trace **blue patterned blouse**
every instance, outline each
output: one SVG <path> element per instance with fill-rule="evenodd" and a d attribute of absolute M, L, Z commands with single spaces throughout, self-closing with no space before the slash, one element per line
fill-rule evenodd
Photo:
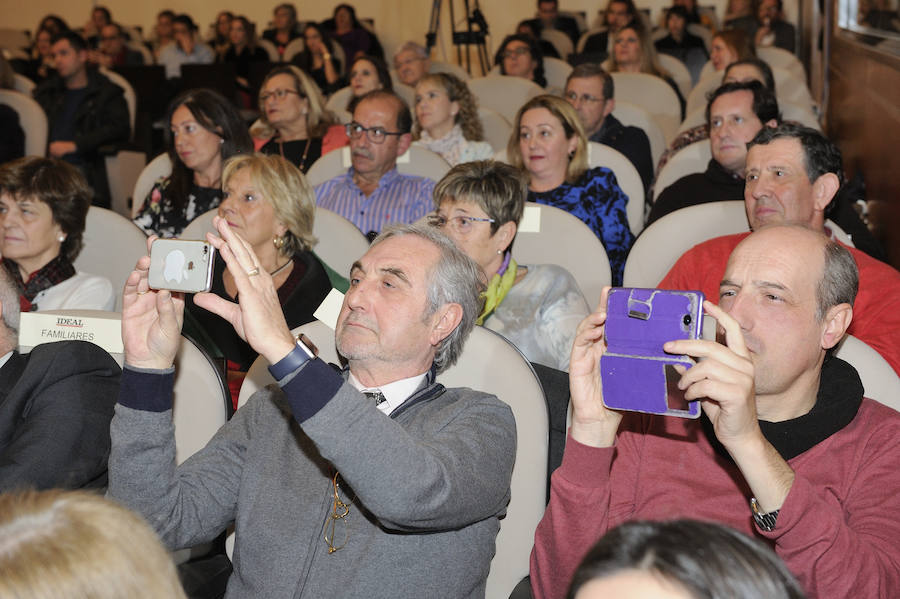
<path fill-rule="evenodd" d="M 613 172 L 605 167 L 597 167 L 586 171 L 575 184 L 565 183 L 552 190 L 543 192 L 528 191 L 528 200 L 562 209 L 577 217 L 587 224 L 604 245 L 610 262 L 613 286 L 622 285 L 623 272 L 626 259 L 635 238 L 629 228 L 626 212 L 628 197 L 619 187 Z"/>

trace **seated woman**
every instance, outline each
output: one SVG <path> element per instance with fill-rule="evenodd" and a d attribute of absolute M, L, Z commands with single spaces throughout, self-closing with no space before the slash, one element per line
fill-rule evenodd
<path fill-rule="evenodd" d="M 603 244 L 609 257 L 614 285 L 621 285 L 625 259 L 635 239 L 629 228 L 626 214 L 627 196 L 619 187 L 613 172 L 605 167 L 587 168 L 587 141 L 578 115 L 568 102 L 556 96 L 542 95 L 529 100 L 517 113 L 507 150 L 508 159 L 512 165 L 527 172 L 529 179 L 528 200 L 557 207 L 569 212 L 587 224 Z"/>
<path fill-rule="evenodd" d="M 211 37 L 207 39 L 207 43 L 216 53 L 217 59 L 221 59 L 229 48 L 231 43 L 230 39 L 231 23 L 234 18 L 234 14 L 226 10 L 219 12 L 216 18 L 214 29 Z"/>
<path fill-rule="evenodd" d="M 315 211 L 315 197 L 311 187 L 297 168 L 278 155 L 256 155 L 234 157 L 226 163 L 223 174 L 224 198 L 218 209 L 219 215 L 251 246 L 259 260 L 258 265 L 272 277 L 287 324 L 292 328 L 312 321 L 314 312 L 332 288 L 326 269 L 311 250 L 316 240 L 312 234 Z M 186 300 L 186 311 L 206 337 L 196 339 L 213 355 L 223 356 L 227 361 L 228 382 L 235 405 L 243 378 L 257 356 L 256 352 L 238 336 L 231 325 L 214 314 L 196 306 L 191 295 Z M 211 292 L 233 301 L 237 292 L 233 278 L 217 253 Z"/>
<path fill-rule="evenodd" d="M 573 577 L 566 599 L 600 599 L 608 597 L 653 597 L 657 599 L 691 599 L 737 597 L 745 599 L 804 599 L 806 595 L 797 581 L 775 552 L 762 542 L 721 524 L 691 520 L 671 520 L 662 522 L 644 521 L 629 521 L 607 532 L 585 556 Z"/>
<path fill-rule="evenodd" d="M 311 22 L 306 25 L 304 32 L 305 47 L 303 51 L 293 57 L 291 62 L 311 77 L 325 96 L 329 95 L 347 84 L 340 75 L 342 64 L 332 53 L 332 40 L 327 31 L 319 24 Z"/>
<path fill-rule="evenodd" d="M 417 121 L 413 129 L 415 143 L 439 154 L 452 165 L 475 160 L 490 159 L 494 152 L 490 145 L 483 140 L 483 129 L 477 110 L 476 100 L 465 83 L 452 74 L 446 73 L 436 73 L 424 75 L 416 86 L 415 109 Z"/>
<path fill-rule="evenodd" d="M 441 228 L 468 255 L 481 267 L 489 283 L 484 310 L 477 322 L 501 334 L 518 347 L 529 361 L 566 371 L 577 325 L 591 311 L 571 273 L 556 265 L 517 265 L 510 252 L 524 208 L 527 191 L 527 179 L 521 171 L 509 165 L 492 161 L 477 161 L 458 165 L 451 169 L 434 188 L 436 213 L 429 218 L 430 224 Z"/>
<path fill-rule="evenodd" d="M 0 536 L 3 540 L 3 549 L 0 553 L 0 596 L 39 599 L 90 597 L 97 599 L 182 599 L 186 597 L 170 554 L 144 519 L 120 504 L 94 493 L 53 489 L 44 491 L 22 490 L 0 495 Z"/>
<path fill-rule="evenodd" d="M 326 27 L 333 27 L 332 35 L 342 46 L 346 58 L 349 62 L 361 56 L 367 55 L 376 57 L 383 61 L 384 53 L 380 43 L 375 35 L 363 26 L 357 18 L 355 8 L 349 4 L 339 4 L 334 8 L 333 17 L 325 22 Z"/>
<path fill-rule="evenodd" d="M 60 160 L 36 157 L 26 157 L 0 165 L 0 250 L 5 268 L 20 288 L 20 304 L 23 311 L 66 309 L 113 310 L 116 296 L 109 280 L 103 277 L 76 271 L 73 264 L 81 249 L 86 217 L 93 194 L 80 172 L 69 164 Z"/>
<path fill-rule="evenodd" d="M 222 163 L 233 155 L 253 152 L 253 144 L 246 127 L 234 105 L 216 92 L 206 89 L 194 89 L 182 93 L 171 102 L 167 112 L 167 120 L 170 125 L 164 136 L 172 166 L 172 174 L 155 182 L 133 222 L 148 234 L 155 234 L 161 237 L 177 237 L 194 218 L 216 207 L 222 199 L 221 185 Z"/>
<path fill-rule="evenodd" d="M 733 62 L 750 58 L 755 58 L 756 54 L 751 39 L 747 33 L 740 29 L 728 29 L 720 31 L 713 36 L 710 46 L 710 59 L 716 72 L 720 73 Z"/>
<path fill-rule="evenodd" d="M 685 108 L 686 102 L 676 84 L 667 71 L 661 67 L 658 61 L 655 47 L 643 27 L 636 22 L 623 28 L 615 34 L 613 52 L 609 65 L 608 72 L 637 73 L 643 73 L 653 75 L 661 78 L 674 90 L 679 102 L 682 121 L 685 115 Z"/>
<path fill-rule="evenodd" d="M 359 98 L 371 91 L 378 89 L 393 91 L 392 81 L 387 65 L 381 60 L 371 56 L 360 56 L 352 61 L 349 71 L 349 85 L 352 91 L 352 96 L 348 103 L 346 110 L 352 114 Z"/>
<path fill-rule="evenodd" d="M 284 3 L 276 6 L 273 10 L 273 27 L 264 31 L 262 37 L 275 45 L 280 57 L 283 56 L 285 50 L 288 44 L 293 40 L 300 37 L 297 27 L 298 26 L 296 8 L 292 3 Z"/>
<path fill-rule="evenodd" d="M 295 66 L 281 65 L 269 72 L 260 89 L 259 99 L 260 117 L 251 129 L 255 144 L 263 154 L 280 154 L 305 173 L 320 156 L 348 144 L 344 127 L 336 123 L 333 115 L 324 109 L 324 102 L 317 87 L 310 77 Z"/>
<path fill-rule="evenodd" d="M 495 65 L 499 65 L 501 74 L 508 76 L 520 77 L 532 81 L 542 88 L 546 87 L 547 83 L 544 73 L 543 56 L 536 40 L 531 36 L 517 34 L 507 36 L 503 41 L 495 57 Z"/>
<path fill-rule="evenodd" d="M 256 62 L 265 62 L 269 60 L 269 54 L 261 47 L 257 46 L 256 40 L 255 25 L 244 16 L 239 15 L 233 18 L 230 25 L 229 38 L 229 45 L 221 58 L 221 62 L 234 64 L 238 88 L 243 92 L 249 92 L 249 82 L 251 63 Z"/>

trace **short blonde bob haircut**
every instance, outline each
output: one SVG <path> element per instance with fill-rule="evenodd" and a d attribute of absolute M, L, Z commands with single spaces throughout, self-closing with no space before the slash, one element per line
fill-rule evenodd
<path fill-rule="evenodd" d="M 87 597 L 95 599 L 186 599 L 173 562 L 156 535 L 140 517 L 119 505 L 98 495 L 82 491 L 26 491 L 0 495 L 0 597 L 27 597 L 35 599 L 71 599 Z"/>
<path fill-rule="evenodd" d="M 223 169 L 222 181 L 225 188 L 233 175 L 243 168 L 248 168 L 253 187 L 260 193 L 263 199 L 270 202 L 273 207 L 276 219 L 285 225 L 288 230 L 283 237 L 284 244 L 279 248 L 282 254 L 289 257 L 311 249 L 318 242 L 312 233 L 315 215 L 315 198 L 313 190 L 305 177 L 295 165 L 278 155 L 265 155 L 257 153 L 252 155 L 240 155 L 228 160 Z"/>
<path fill-rule="evenodd" d="M 531 99 L 521 107 L 517 113 L 507 148 L 507 161 L 518 169 L 526 170 L 519 144 L 521 123 L 523 115 L 530 110 L 541 108 L 548 110 L 561 123 L 567 140 L 577 137 L 576 149 L 570 158 L 567 168 L 565 179 L 567 183 L 574 183 L 588 170 L 587 141 L 582 124 L 574 108 L 563 98 L 552 95 L 541 95 Z"/>
<path fill-rule="evenodd" d="M 294 89 L 301 97 L 308 100 L 309 109 L 306 118 L 307 133 L 309 137 L 323 137 L 330 126 L 334 125 L 336 120 L 333 114 L 325 108 L 325 102 L 318 86 L 311 78 L 298 67 L 291 65 L 280 65 L 272 69 L 266 76 L 260 87 L 260 96 L 264 91 L 265 87 L 269 80 L 278 75 L 287 75 L 293 79 Z M 250 134 L 257 139 L 271 139 L 276 133 L 274 127 L 267 121 L 262 100 L 259 99 L 260 116 L 257 122 L 251 127 Z"/>

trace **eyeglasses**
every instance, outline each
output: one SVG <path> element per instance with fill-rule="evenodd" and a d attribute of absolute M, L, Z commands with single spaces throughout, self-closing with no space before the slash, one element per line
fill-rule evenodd
<path fill-rule="evenodd" d="M 323 533 L 324 539 L 328 545 L 328 553 L 331 554 L 343 548 L 346 544 L 349 538 L 349 528 L 347 523 L 347 519 L 349 514 L 349 505 L 343 502 L 339 494 L 340 486 L 338 480 L 340 473 L 336 472 L 333 478 L 333 507 L 332 512 L 328 517 L 324 526 Z M 335 544 L 336 534 L 339 522 L 342 523 L 343 533 L 343 541 L 338 545 Z"/>
<path fill-rule="evenodd" d="M 383 144 L 387 136 L 400 136 L 406 134 L 403 132 L 390 132 L 381 127 L 365 127 L 357 122 L 353 121 L 345 126 L 347 136 L 353 139 L 358 139 L 364 132 L 367 136 L 369 141 L 374 144 Z"/>
<path fill-rule="evenodd" d="M 473 229 L 473 223 L 487 222 L 488 223 L 495 223 L 495 219 L 484 217 L 477 217 L 460 215 L 448 218 L 439 214 L 430 214 L 427 219 L 429 225 L 436 228 L 442 228 L 447 225 L 456 233 L 465 234 L 469 232 Z"/>
<path fill-rule="evenodd" d="M 586 103 L 600 102 L 604 101 L 603 98 L 596 97 L 590 94 L 586 94 L 578 95 L 576 92 L 572 91 L 566 93 L 565 96 L 570 102 L 575 103 L 579 101 Z"/>
<path fill-rule="evenodd" d="M 280 100 L 284 99 L 290 94 L 295 94 L 301 97 L 303 97 L 301 93 L 297 91 L 288 89 L 276 89 L 272 91 L 260 93 L 259 98 L 260 102 L 264 103 L 273 96 Z"/>
<path fill-rule="evenodd" d="M 501 55 L 502 58 L 512 58 L 518 56 L 522 56 L 526 54 L 530 53 L 530 49 L 525 46 L 513 49 L 504 51 Z"/>

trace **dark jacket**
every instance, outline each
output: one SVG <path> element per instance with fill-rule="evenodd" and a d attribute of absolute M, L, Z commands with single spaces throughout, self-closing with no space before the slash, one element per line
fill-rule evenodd
<path fill-rule="evenodd" d="M 781 20 L 776 20 L 771 23 L 771 28 L 775 36 L 774 43 L 775 47 L 781 48 L 793 53 L 795 49 L 796 35 L 794 25 Z M 751 43 L 755 38 L 756 34 L 760 24 L 754 16 L 750 15 L 736 19 L 731 23 L 731 27 L 743 29 L 750 37 Z"/>
<path fill-rule="evenodd" d="M 645 192 L 648 192 L 653 177 L 653 164 L 648 136 L 642 129 L 632 126 L 625 126 L 610 113 L 605 118 L 601 127 L 595 134 L 590 137 L 590 141 L 596 142 L 609 146 L 623 154 L 633 164 L 640 175 Z"/>
<path fill-rule="evenodd" d="M 87 94 L 75 113 L 74 141 L 77 147 L 77 156 L 84 165 L 83 172 L 95 192 L 95 204 L 108 203 L 109 194 L 103 157 L 98 150 L 103 146 L 114 147 L 115 144 L 127 142 L 130 135 L 129 113 L 122 89 L 96 70 L 89 68 L 87 72 L 88 77 Z M 65 83 L 61 77 L 54 75 L 35 88 L 34 97 L 46 113 L 50 130 L 54 127 L 55 119 L 59 118 L 64 107 L 66 91 Z"/>
<path fill-rule="evenodd" d="M 710 202 L 734 200 L 744 200 L 744 179 L 734 175 L 721 166 L 715 159 L 711 159 L 705 172 L 691 174 L 683 177 L 662 191 L 655 201 L 648 217 L 647 225 L 670 213 L 682 208 Z"/>
<path fill-rule="evenodd" d="M 120 369 L 109 354 L 94 344 L 83 341 L 61 341 L 37 346 L 27 355 L 14 352 L 0 371 L 0 493 L 22 487 L 41 489 L 99 487 L 105 486 L 110 443 L 109 429 L 119 385 Z"/>

